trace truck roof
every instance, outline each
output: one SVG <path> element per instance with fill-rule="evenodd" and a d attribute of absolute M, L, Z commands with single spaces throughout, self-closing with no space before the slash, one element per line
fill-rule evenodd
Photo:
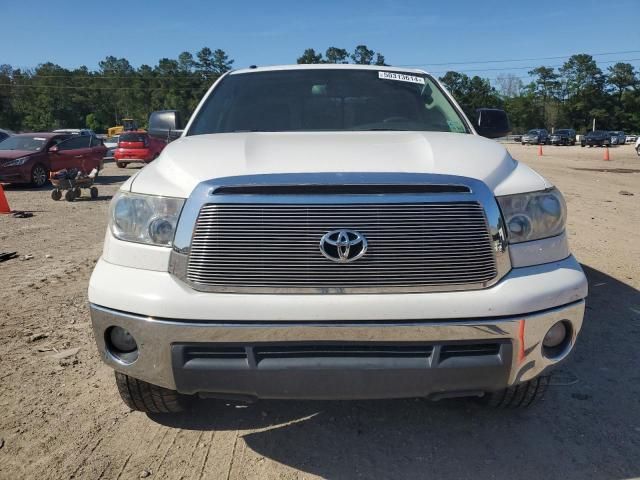
<path fill-rule="evenodd" d="M 337 69 L 352 70 L 362 70 L 387 71 L 420 74 L 427 74 L 429 73 L 421 69 L 388 66 L 370 65 L 346 64 L 294 64 L 290 65 L 258 66 L 254 68 L 244 68 L 231 71 L 229 75 L 273 71 L 296 70 L 305 70 L 324 69 L 333 70 Z"/>

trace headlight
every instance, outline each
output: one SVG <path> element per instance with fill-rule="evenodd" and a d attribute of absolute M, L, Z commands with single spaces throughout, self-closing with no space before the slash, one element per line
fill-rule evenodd
<path fill-rule="evenodd" d="M 498 197 L 498 201 L 506 223 L 510 243 L 517 243 L 551 237 L 561 234 L 565 230 L 566 212 L 566 204 L 560 192 L 556 188 L 544 191 Z"/>
<path fill-rule="evenodd" d="M 30 157 L 29 156 L 25 156 L 17 159 L 12 160 L 4 164 L 3 166 L 18 166 L 22 165 L 28 161 Z"/>
<path fill-rule="evenodd" d="M 184 201 L 184 199 L 178 198 L 136 194 L 125 192 L 118 192 L 112 201 L 110 208 L 110 229 L 114 236 L 121 240 L 163 246 L 172 246 L 175 230 Z"/>

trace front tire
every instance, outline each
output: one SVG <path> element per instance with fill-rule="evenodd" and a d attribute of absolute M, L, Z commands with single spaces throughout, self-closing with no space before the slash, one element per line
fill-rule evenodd
<path fill-rule="evenodd" d="M 549 382 L 549 376 L 540 376 L 531 380 L 494 392 L 487 392 L 480 400 L 484 405 L 495 408 L 526 408 L 541 400 L 547 389 Z"/>
<path fill-rule="evenodd" d="M 32 169 L 31 174 L 31 185 L 37 188 L 41 188 L 47 183 L 48 179 L 48 171 L 44 166 L 40 164 L 36 164 Z"/>
<path fill-rule="evenodd" d="M 119 168 L 126 168 L 127 164 L 124 162 L 116 162 L 116 166 Z"/>
<path fill-rule="evenodd" d="M 175 391 L 154 385 L 118 372 L 114 372 L 119 393 L 124 403 L 131 409 L 147 413 L 178 413 L 186 410 L 186 396 L 182 395 Z"/>

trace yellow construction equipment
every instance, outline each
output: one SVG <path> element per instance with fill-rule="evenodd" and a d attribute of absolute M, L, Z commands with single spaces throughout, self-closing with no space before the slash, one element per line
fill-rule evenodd
<path fill-rule="evenodd" d="M 126 119 L 122 119 L 122 125 L 112 127 L 108 128 L 107 133 L 108 133 L 108 137 L 112 137 L 120 134 L 124 131 L 135 131 L 139 129 L 137 123 L 134 119 L 128 118 L 124 118 Z"/>

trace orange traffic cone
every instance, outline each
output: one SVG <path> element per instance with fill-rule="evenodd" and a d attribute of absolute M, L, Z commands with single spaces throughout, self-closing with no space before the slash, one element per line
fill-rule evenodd
<path fill-rule="evenodd" d="M 11 213 L 11 210 L 4 192 L 2 185 L 0 183 L 0 214 L 4 214 Z"/>
<path fill-rule="evenodd" d="M 539 145 L 538 152 L 538 156 L 543 156 L 543 150 L 542 145 Z"/>
<path fill-rule="evenodd" d="M 603 156 L 603 160 L 606 161 L 610 161 L 610 155 L 608 146 L 605 146 L 605 150 Z"/>

